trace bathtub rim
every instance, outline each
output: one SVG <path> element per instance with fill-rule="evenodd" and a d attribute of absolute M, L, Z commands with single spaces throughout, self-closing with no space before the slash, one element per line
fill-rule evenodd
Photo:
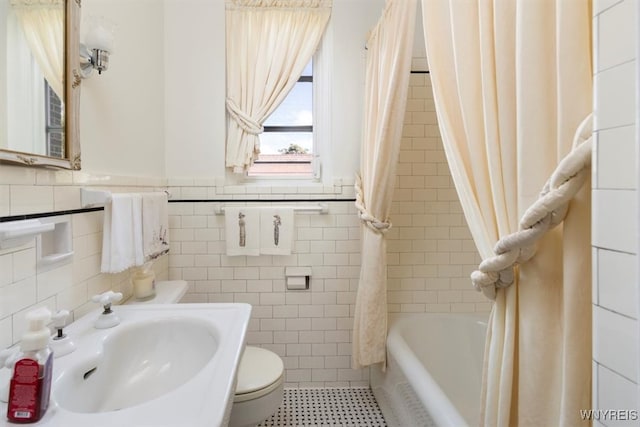
<path fill-rule="evenodd" d="M 469 320 L 487 323 L 490 313 L 480 313 L 389 313 L 389 328 L 387 336 L 387 354 L 393 358 L 428 412 L 438 426 L 447 426 L 456 427 L 469 425 L 467 421 L 460 413 L 412 350 L 402 336 L 400 329 L 402 324 L 408 322 L 413 318 L 468 318 Z M 422 377 L 425 381 L 416 381 Z M 417 371 L 423 375 L 416 375 Z"/>

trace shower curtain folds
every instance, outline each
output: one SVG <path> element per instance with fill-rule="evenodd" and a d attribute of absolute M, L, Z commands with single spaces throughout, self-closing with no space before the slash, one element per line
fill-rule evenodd
<path fill-rule="evenodd" d="M 439 125 L 447 158 L 466 219 L 480 254 L 485 260 L 493 256 L 493 247 L 500 238 L 518 231 L 518 220 L 538 197 L 539 192 L 562 158 L 570 152 L 575 131 L 592 109 L 591 32 L 591 4 L 590 0 L 554 1 L 508 0 L 476 1 L 448 0 L 422 0 L 426 46 Z M 515 268 L 514 285 L 497 290 L 489 324 L 485 353 L 481 421 L 482 426 L 561 426 L 584 425 L 578 410 L 591 407 L 591 312 L 590 173 L 586 182 L 571 201 L 563 224 L 546 233 L 538 243 L 535 257 Z"/>
<path fill-rule="evenodd" d="M 354 320 L 352 366 L 356 368 L 386 361 L 387 306 L 386 263 L 386 242 L 384 231 L 391 226 L 389 219 L 406 102 L 408 93 L 412 50 L 415 26 L 416 0 L 388 0 L 381 18 L 370 34 L 367 44 L 363 138 L 361 152 L 361 171 L 357 180 L 357 200 L 356 205 L 360 212 L 362 257 Z"/>

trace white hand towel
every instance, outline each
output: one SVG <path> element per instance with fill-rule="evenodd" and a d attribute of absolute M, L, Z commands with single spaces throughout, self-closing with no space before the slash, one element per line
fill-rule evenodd
<path fill-rule="evenodd" d="M 227 255 L 232 256 L 243 255 L 252 256 L 256 256 L 260 255 L 260 218 L 258 208 L 236 207 L 225 207 L 225 235 Z"/>
<path fill-rule="evenodd" d="M 140 194 L 128 193 L 116 194 L 111 195 L 111 202 L 106 204 L 104 212 L 103 239 L 102 260 L 101 271 L 107 273 L 117 273 L 123 271 L 132 266 L 142 265 L 144 263 L 142 222 L 142 198 Z"/>
<path fill-rule="evenodd" d="M 166 193 L 162 192 L 152 192 L 148 193 L 142 193 L 142 223 L 144 256 L 146 261 L 157 258 L 162 255 L 169 252 L 168 221 L 168 198 Z"/>
<path fill-rule="evenodd" d="M 295 231 L 294 224 L 294 213 L 293 208 L 262 208 L 260 215 L 260 253 L 267 255 L 291 255 Z"/>

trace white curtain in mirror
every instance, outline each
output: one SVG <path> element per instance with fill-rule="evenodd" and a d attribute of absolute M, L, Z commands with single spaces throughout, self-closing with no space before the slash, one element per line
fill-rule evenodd
<path fill-rule="evenodd" d="M 332 0 L 227 0 L 226 6 L 227 88 L 227 103 L 228 122 L 226 154 L 226 165 L 236 173 L 243 173 L 249 168 L 259 153 L 259 135 L 262 131 L 262 124 L 280 104 L 295 84 L 314 53 L 323 34 L 331 13 Z"/>
<path fill-rule="evenodd" d="M 19 20 L 25 36 L 33 55 L 41 69 L 42 73 L 53 90 L 60 99 L 64 99 L 64 85 L 63 81 L 64 69 L 64 37 L 65 33 L 64 22 L 64 0 L 10 0 L 12 8 Z"/>
<path fill-rule="evenodd" d="M 11 82 L 6 85 L 6 99 L 10 107 L 6 108 L 6 125 L 2 127 L 6 132 L 0 139 L 0 147 L 15 151 L 43 154 L 47 153 L 46 142 L 45 86 L 43 73 L 31 52 L 30 47 L 26 40 L 23 29 L 14 13 L 9 13 L 7 17 L 6 70 L 6 81 Z"/>

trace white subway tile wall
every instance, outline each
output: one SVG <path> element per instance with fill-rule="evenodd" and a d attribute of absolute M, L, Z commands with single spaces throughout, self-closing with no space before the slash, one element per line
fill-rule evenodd
<path fill-rule="evenodd" d="M 637 231 L 638 223 L 637 182 L 638 112 L 636 108 L 639 79 L 637 66 L 639 5 L 635 0 L 600 0 L 594 4 L 594 49 L 595 139 L 593 181 L 593 374 L 593 409 L 609 409 L 632 410 L 638 408 L 638 349 L 640 342 L 638 330 L 638 250 Z M 605 425 L 618 425 L 615 421 L 606 420 Z"/>
<path fill-rule="evenodd" d="M 169 278 L 188 280 L 189 289 L 182 302 L 244 302 L 252 304 L 253 308 L 247 339 L 248 344 L 271 349 L 283 358 L 286 371 L 285 383 L 287 387 L 322 386 L 357 386 L 368 385 L 368 371 L 351 369 L 351 339 L 352 319 L 360 266 L 360 249 L 359 226 L 353 201 L 330 201 L 328 214 L 297 212 L 295 216 L 295 239 L 292 255 L 282 256 L 263 255 L 256 257 L 238 256 L 230 257 L 226 255 L 224 217 L 215 213 L 220 203 L 208 202 L 183 202 L 169 204 L 172 251 L 169 261 Z M 313 268 L 309 291 L 286 290 L 284 272 L 286 266 L 308 266 Z M 268 206 L 273 203 L 266 201 L 258 203 L 233 203 L 233 206 Z M 257 198 L 258 194 L 247 188 L 242 198 Z M 293 202 L 287 205 L 308 205 L 314 202 Z M 304 197 L 309 193 L 296 193 L 296 197 Z"/>
<path fill-rule="evenodd" d="M 0 349 L 18 342 L 26 327 L 24 316 L 29 310 L 45 305 L 52 311 L 67 309 L 76 318 L 97 307 L 89 301 L 91 296 L 110 289 L 123 292 L 128 298 L 132 293 L 128 272 L 117 274 L 100 274 L 103 215 L 102 211 L 70 214 L 74 254 L 72 262 L 43 272 L 38 272 L 36 266 L 36 247 L 35 238 L 21 247 L 0 250 Z M 99 184 L 101 189 L 110 189 L 114 191 L 153 191 L 165 185 L 165 180 L 148 178 L 100 176 L 68 171 L 48 171 L 2 164 L 0 171 L 0 216 L 56 212 L 81 208 L 80 187 Z M 168 257 L 164 256 L 156 261 L 153 268 L 160 281 L 168 277 Z"/>
<path fill-rule="evenodd" d="M 438 127 L 430 75 L 425 73 L 413 73 L 410 79 L 410 86 L 391 217 L 394 226 L 388 233 L 388 299 L 390 312 L 469 312 L 490 310 L 491 305 L 482 295 L 474 290 L 469 277 L 481 260 L 471 236 L 451 177 Z"/>

